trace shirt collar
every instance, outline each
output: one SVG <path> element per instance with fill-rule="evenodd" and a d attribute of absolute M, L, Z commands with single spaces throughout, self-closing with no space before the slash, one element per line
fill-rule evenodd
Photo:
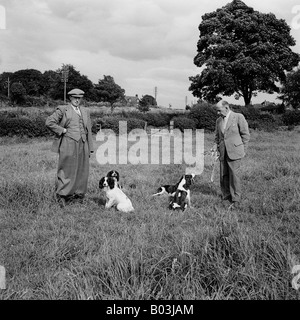
<path fill-rule="evenodd" d="M 76 107 L 72 104 L 71 105 L 74 110 L 78 110 L 80 108 L 78 107 L 80 106 Z"/>
<path fill-rule="evenodd" d="M 224 120 L 229 118 L 229 116 L 231 112 L 231 110 L 229 110 L 229 111 L 225 117 L 223 118 Z"/>

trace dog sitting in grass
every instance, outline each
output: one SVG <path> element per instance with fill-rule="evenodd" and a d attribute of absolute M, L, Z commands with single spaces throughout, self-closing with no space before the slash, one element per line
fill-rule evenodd
<path fill-rule="evenodd" d="M 108 172 L 106 176 L 106 177 L 110 177 L 114 178 L 117 184 L 117 187 L 121 189 L 121 187 L 119 183 L 120 177 L 119 172 L 115 170 L 112 170 Z"/>
<path fill-rule="evenodd" d="M 169 204 L 169 209 L 173 210 L 177 210 L 178 209 L 184 211 L 187 207 L 191 207 L 190 188 L 195 176 L 195 174 L 186 174 L 185 176 L 184 174 L 178 184 L 176 191 L 171 196 Z"/>
<path fill-rule="evenodd" d="M 107 177 L 102 177 L 99 182 L 99 188 L 104 190 L 106 194 L 107 200 L 104 208 L 108 209 L 114 207 L 118 210 L 122 212 L 129 212 L 134 211 L 134 209 L 131 201 L 125 194 L 118 186 L 118 183 L 115 177 L 109 177 L 105 176 Z"/>

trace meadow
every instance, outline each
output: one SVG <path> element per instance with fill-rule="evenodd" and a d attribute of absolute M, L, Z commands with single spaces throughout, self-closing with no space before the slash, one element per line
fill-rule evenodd
<path fill-rule="evenodd" d="M 90 160 L 90 172 L 88 192 L 83 204 L 75 203 L 61 209 L 53 196 L 57 161 L 57 155 L 50 151 L 52 140 L 47 138 L 0 137 L 0 264 L 6 268 L 6 290 L 0 290 L 0 300 L 116 299 L 157 300 L 163 299 L 208 300 L 218 299 L 265 300 L 282 300 L 299 299 L 299 292 L 292 287 L 292 267 L 300 263 L 300 147 L 299 138 L 300 132 L 297 128 L 291 131 L 264 132 L 252 130 L 248 153 L 242 162 L 241 173 L 243 188 L 243 201 L 238 209 L 228 210 L 229 203 L 220 199 L 218 171 L 214 182 L 210 182 L 211 166 L 210 159 L 206 155 L 203 173 L 195 178 L 191 193 L 193 207 L 183 212 L 173 212 L 168 209 L 168 199 L 164 196 L 154 198 L 150 196 L 160 184 L 176 183 L 184 171 L 184 165 L 99 165 L 94 154 Z M 104 209 L 104 194 L 98 190 L 98 180 L 113 168 L 120 172 L 122 183 L 135 208 L 134 213 L 123 213 Z M 213 133 L 205 133 L 205 151 L 213 145 Z"/>

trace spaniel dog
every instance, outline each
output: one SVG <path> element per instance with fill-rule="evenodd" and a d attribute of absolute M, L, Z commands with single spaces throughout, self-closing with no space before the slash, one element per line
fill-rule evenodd
<path fill-rule="evenodd" d="M 171 197 L 169 205 L 169 209 L 175 210 L 180 208 L 183 212 L 187 207 L 187 206 L 191 207 L 190 191 L 190 187 L 194 179 L 195 175 L 196 174 L 187 174 L 182 176 L 181 180 L 179 182 L 176 190 Z"/>
<path fill-rule="evenodd" d="M 110 177 L 114 178 L 117 183 L 117 187 L 121 188 L 120 184 L 119 183 L 120 176 L 118 171 L 114 170 L 112 170 L 108 172 L 106 176 L 106 177 Z"/>
<path fill-rule="evenodd" d="M 118 186 L 118 183 L 115 177 L 109 177 L 105 176 L 107 177 L 102 177 L 99 182 L 99 188 L 104 190 L 108 199 L 105 205 L 105 208 L 108 209 L 112 207 L 116 207 L 119 211 L 125 212 L 129 212 L 134 211 L 134 209 L 131 201 L 125 194 Z"/>
<path fill-rule="evenodd" d="M 158 188 L 156 193 L 151 196 L 159 196 L 164 194 L 168 194 L 170 196 L 174 195 L 176 191 L 179 184 L 179 182 L 175 185 L 165 185 L 161 186 Z"/>

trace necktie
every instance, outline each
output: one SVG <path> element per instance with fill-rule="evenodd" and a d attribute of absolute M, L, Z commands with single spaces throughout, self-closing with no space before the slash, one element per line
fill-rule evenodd
<path fill-rule="evenodd" d="M 75 107 L 75 111 L 80 117 L 80 114 L 81 116 L 80 111 L 78 107 Z"/>
<path fill-rule="evenodd" d="M 225 131 L 225 117 L 222 117 L 222 133 L 226 132 Z"/>

